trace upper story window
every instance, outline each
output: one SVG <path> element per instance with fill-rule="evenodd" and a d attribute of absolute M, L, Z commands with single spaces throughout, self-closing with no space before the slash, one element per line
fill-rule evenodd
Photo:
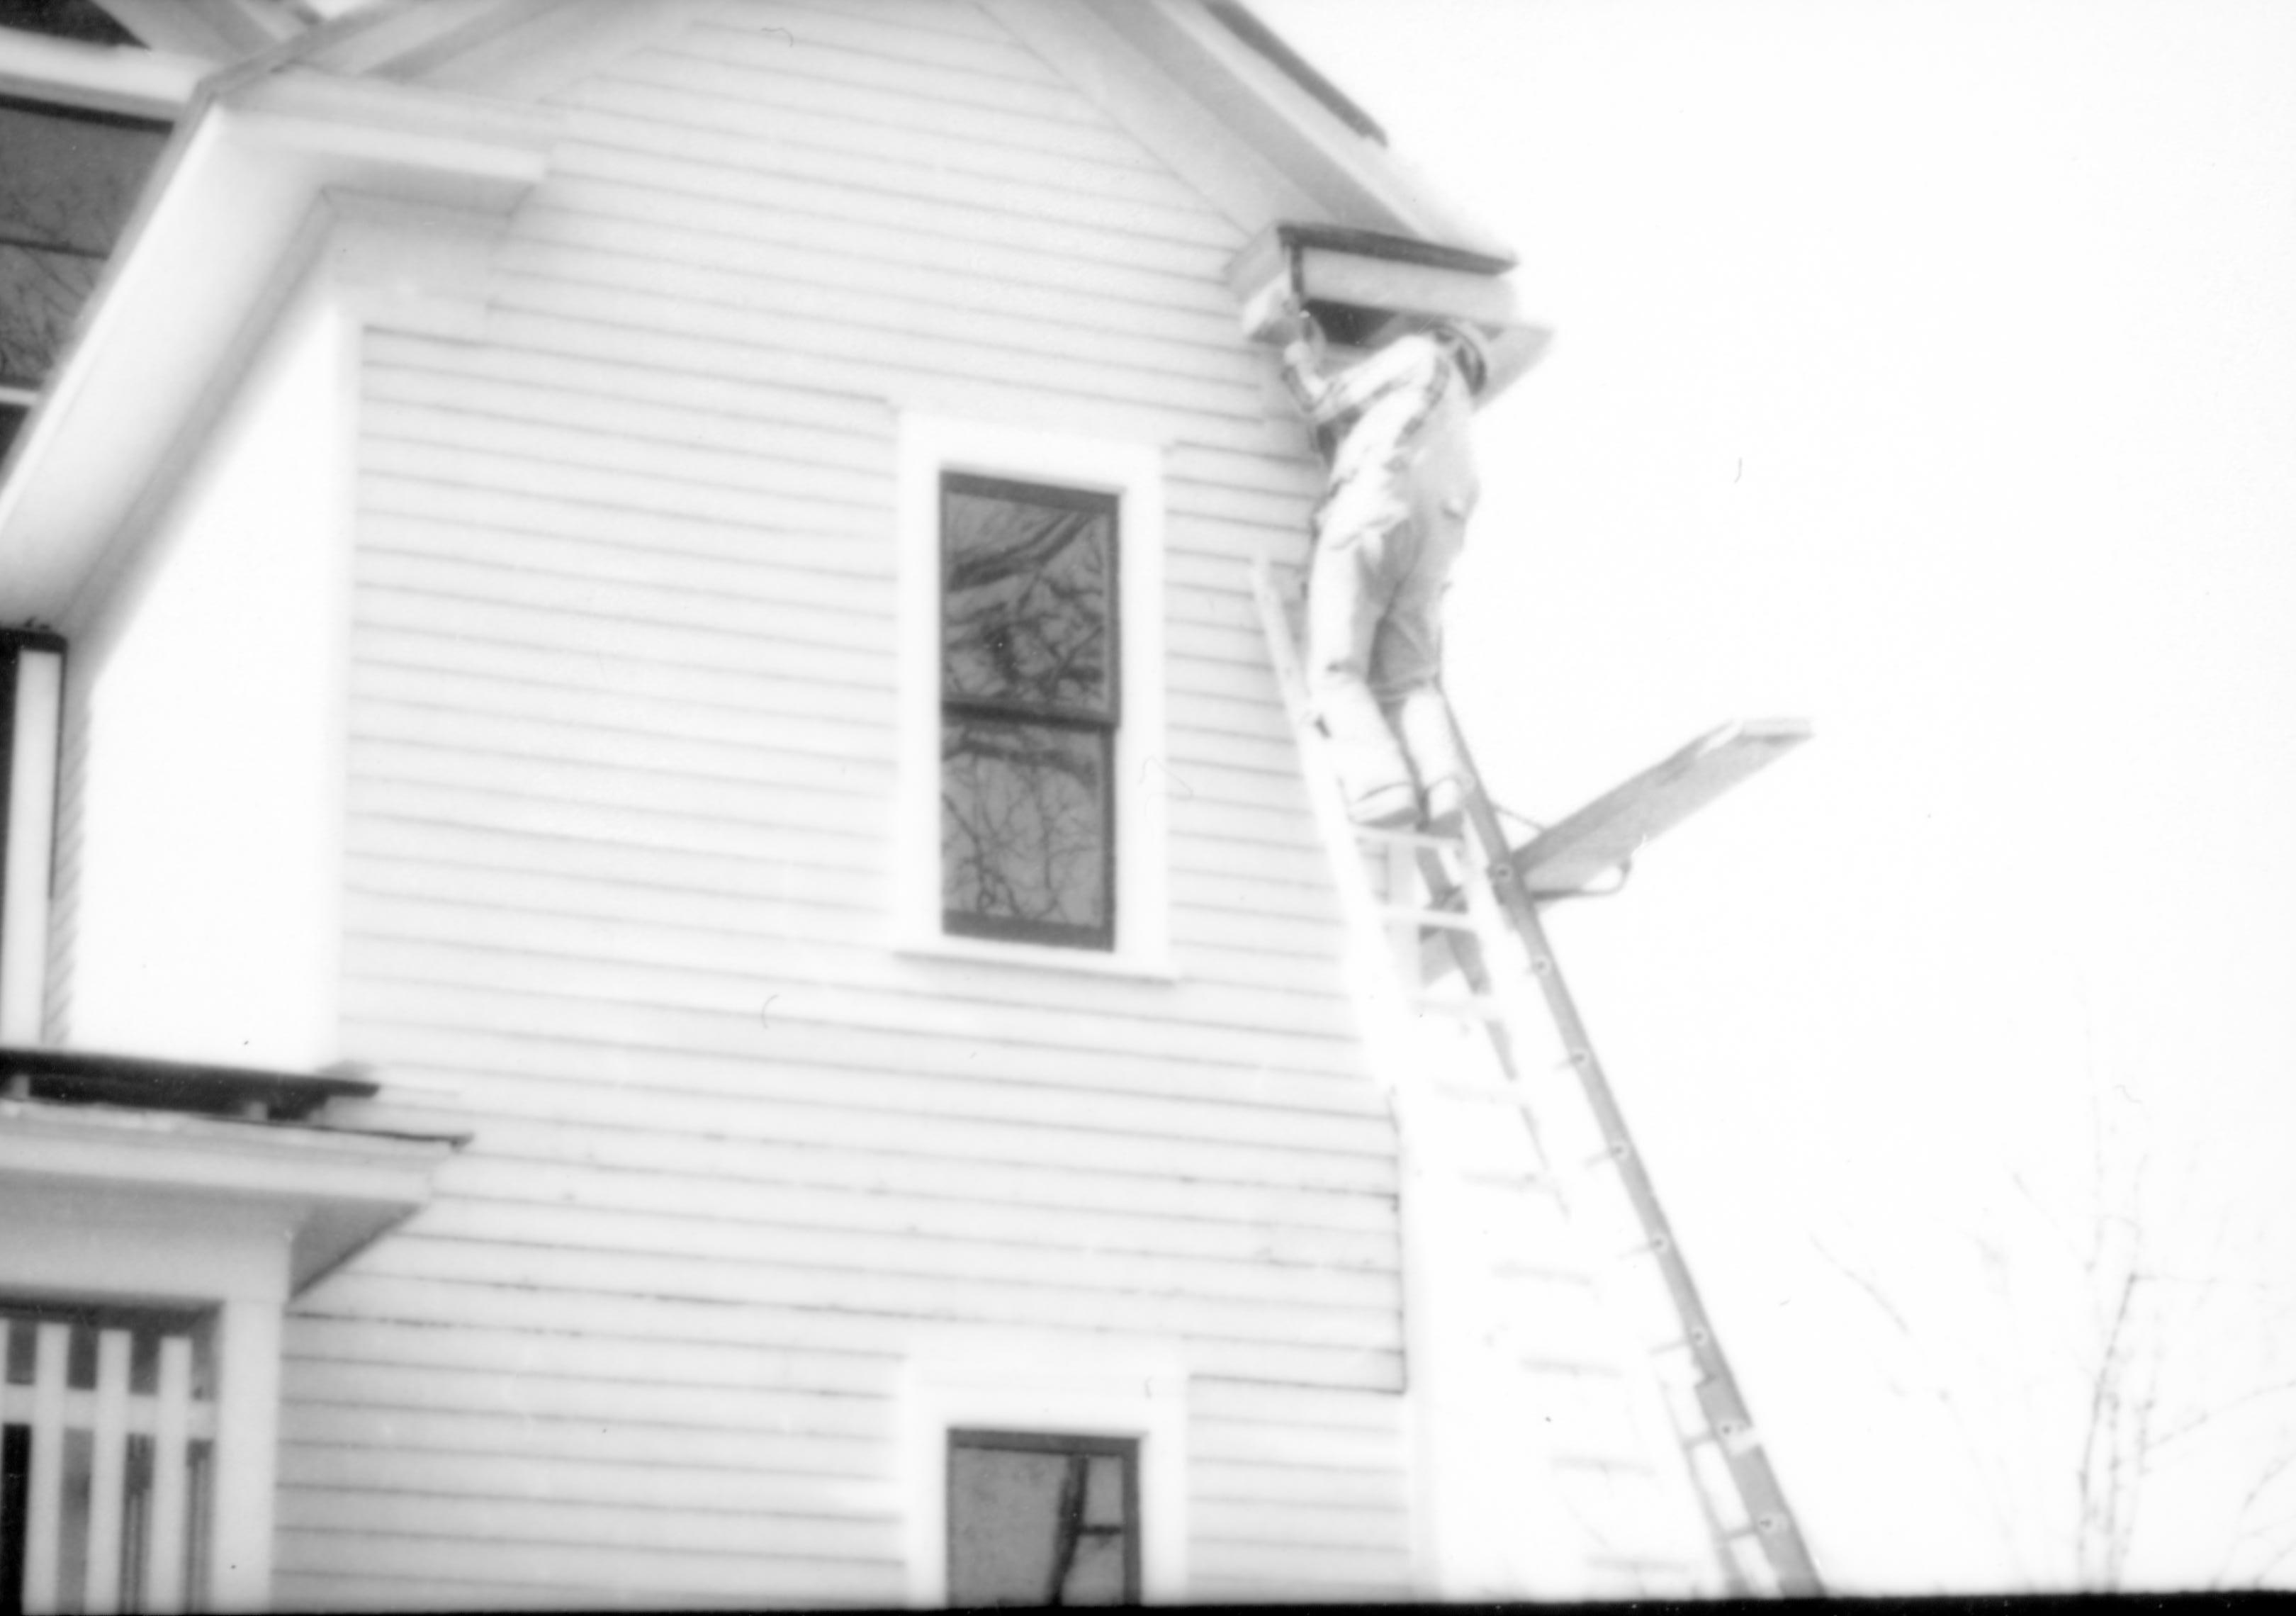
<path fill-rule="evenodd" d="M 1111 949 L 1115 938 L 1115 746 L 1119 720 L 1118 568 L 1119 502 L 1115 495 L 949 472 L 941 478 L 942 711 L 941 849 L 943 921 L 950 933 Z"/>
<path fill-rule="evenodd" d="M 0 98 L 0 455 L 4 455 L 63 349 L 140 193 L 168 134 L 163 125 L 62 105 Z M 0 26 L 17 23 L 26 10 L 70 12 L 73 8 L 18 6 L 0 6 Z"/>
<path fill-rule="evenodd" d="M 893 827 L 892 940 L 903 952 L 1024 966 L 1168 980 L 1168 809 L 1182 791 L 1165 749 L 1163 450 L 1156 445 L 908 413 L 899 431 L 899 760 Z"/>

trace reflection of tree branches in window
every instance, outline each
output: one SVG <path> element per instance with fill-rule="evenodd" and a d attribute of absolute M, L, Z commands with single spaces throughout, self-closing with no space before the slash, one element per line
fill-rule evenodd
<path fill-rule="evenodd" d="M 945 570 L 944 689 L 952 697 L 983 696 L 1074 711 L 1104 713 L 1109 709 L 1110 523 L 1105 512 L 1035 504 L 952 492 L 948 496 L 951 542 Z"/>
<path fill-rule="evenodd" d="M 955 720 L 944 730 L 942 831 L 945 906 L 955 913 L 1057 924 L 1094 927 L 1106 920 L 1105 739 L 1098 734 L 1046 726 Z"/>
<path fill-rule="evenodd" d="M 107 119 L 0 106 L 0 380 L 33 386 L 44 379 L 67 340 L 131 209 L 162 138 L 162 132 Z"/>

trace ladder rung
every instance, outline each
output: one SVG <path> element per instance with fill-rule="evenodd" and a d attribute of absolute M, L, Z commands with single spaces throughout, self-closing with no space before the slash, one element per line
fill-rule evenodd
<path fill-rule="evenodd" d="M 1415 996 L 1411 1002 L 1418 1009 L 1465 1020 L 1496 1021 L 1505 1019 L 1505 1011 L 1496 1000 L 1484 997 L 1456 998 Z"/>
<path fill-rule="evenodd" d="M 1456 834 L 1446 836 L 1423 831 L 1393 829 L 1357 824 L 1351 829 L 1359 844 L 1445 853 L 1464 854 L 1465 848 L 1464 837 Z"/>
<path fill-rule="evenodd" d="M 1382 906 L 1379 912 L 1382 919 L 1394 923 L 1407 923 L 1423 928 L 1467 931 L 1478 930 L 1478 923 L 1472 916 L 1457 911 L 1432 910 L 1409 906 Z"/>

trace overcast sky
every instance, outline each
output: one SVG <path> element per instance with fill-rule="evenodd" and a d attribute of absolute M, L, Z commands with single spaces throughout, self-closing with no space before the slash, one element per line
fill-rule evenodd
<path fill-rule="evenodd" d="M 2218 1413 L 2155 1454 L 2143 1489 L 2130 1573 L 2174 1587 L 2251 1579 L 2296 1542 L 2296 1472 L 2242 1504 L 2275 1455 L 2296 1451 L 2296 1399 L 2247 1394 L 2296 1372 L 2296 1243 L 2283 1164 L 2296 1123 L 2296 6 L 2261 0 L 1252 0 L 1259 12 L 1385 123 L 1397 146 L 1517 246 L 1526 307 L 1559 332 L 1552 355 L 1483 424 L 1488 492 L 1453 608 L 1453 688 L 1500 794 L 1549 820 L 1729 718 L 1803 716 L 1818 739 L 1650 850 L 1623 897 L 1564 911 L 1556 937 L 1819 1554 L 1847 1589 L 2051 1586 L 2074 1571 L 2076 1478 L 2103 1328 L 2134 1261 L 2128 1389 L 2156 1383 L 2155 1427 Z"/>

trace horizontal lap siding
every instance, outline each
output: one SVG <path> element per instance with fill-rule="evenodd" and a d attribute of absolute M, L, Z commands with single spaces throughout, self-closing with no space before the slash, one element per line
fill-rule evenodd
<path fill-rule="evenodd" d="M 1406 1567 L 1393 1137 L 1341 997 L 1336 915 L 1242 581 L 1261 546 L 1292 553 L 1316 479 L 1267 416 L 1262 366 L 1238 344 L 1222 272 L 1242 235 L 997 23 L 969 5 L 898 0 L 723 4 L 690 29 L 560 94 L 565 139 L 499 256 L 485 343 L 377 332 L 367 338 L 351 684 L 344 1005 L 346 1047 L 384 1079 L 390 1124 L 472 1136 L 426 1211 L 301 1300 L 288 1335 L 280 1585 L 308 1604 L 898 1600 L 904 1588 L 898 1394 L 921 1330 L 967 1321 L 1095 1349 L 1143 1337 L 1177 1341 L 1192 1377 L 1191 1560 L 1202 1592 L 1397 1593 Z M 890 947 L 897 711 L 896 398 L 912 381 L 1007 407 L 1075 405 L 1168 447 L 1166 626 L 1174 983 L 909 956 Z"/>

